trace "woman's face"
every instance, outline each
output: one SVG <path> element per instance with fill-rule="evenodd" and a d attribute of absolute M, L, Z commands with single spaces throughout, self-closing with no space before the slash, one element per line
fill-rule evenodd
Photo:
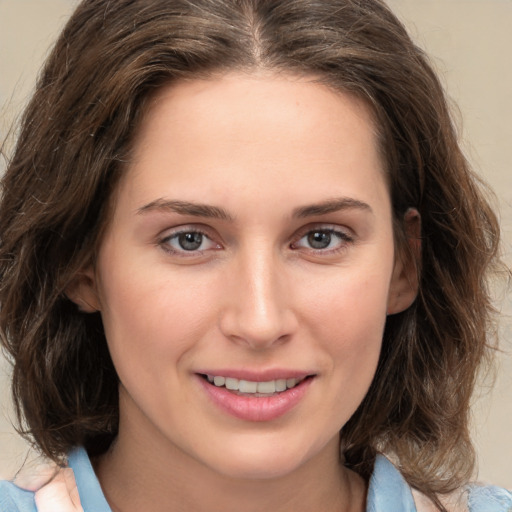
<path fill-rule="evenodd" d="M 390 200 L 371 116 L 363 103 L 308 80 L 289 76 L 229 74 L 215 79 L 182 82 L 161 90 L 152 102 L 135 141 L 134 158 L 119 186 L 113 216 L 101 246 L 95 270 L 89 273 L 90 280 L 80 288 L 82 297 L 101 311 L 109 348 L 120 379 L 120 446 L 139 446 L 156 457 L 174 454 L 221 474 L 252 478 L 286 475 L 302 466 L 336 458 L 339 432 L 364 398 L 376 370 L 386 316 L 405 309 L 415 297 L 405 270 L 395 257 Z"/>

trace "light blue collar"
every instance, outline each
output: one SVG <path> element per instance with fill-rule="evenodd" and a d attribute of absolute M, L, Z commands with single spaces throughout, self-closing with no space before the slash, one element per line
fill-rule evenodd
<path fill-rule="evenodd" d="M 367 501 L 367 512 L 416 512 L 414 501 L 409 487 L 399 472 L 388 459 L 383 456 L 379 455 L 376 460 L 374 471 L 370 480 Z M 104 496 L 87 454 L 84 448 L 77 448 L 70 453 L 68 459 L 69 466 L 73 469 L 82 505 L 84 512 L 112 512 Z"/>
<path fill-rule="evenodd" d="M 373 473 L 370 479 L 367 500 L 366 512 L 417 512 L 413 497 L 409 486 L 395 466 L 385 456 L 377 455 Z"/>
<path fill-rule="evenodd" d="M 112 512 L 104 496 L 100 485 L 94 471 L 87 453 L 82 446 L 73 450 L 68 456 L 68 464 L 73 470 L 82 506 L 84 512 Z"/>

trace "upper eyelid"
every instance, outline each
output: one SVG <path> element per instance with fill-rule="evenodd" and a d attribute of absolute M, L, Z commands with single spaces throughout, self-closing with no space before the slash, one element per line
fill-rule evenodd
<path fill-rule="evenodd" d="M 337 237 L 343 241 L 348 242 L 350 242 L 354 240 L 352 236 L 349 235 L 342 231 L 336 230 L 320 229 L 316 229 L 318 230 L 312 230 L 308 231 L 301 236 L 297 237 L 296 241 L 291 244 L 293 245 L 299 242 L 304 238 L 310 233 L 315 232 L 327 232 Z"/>
<path fill-rule="evenodd" d="M 190 233 L 198 233 L 202 235 L 215 244 L 219 245 L 223 244 L 219 236 L 213 235 L 212 230 L 206 226 L 202 225 L 182 225 L 177 227 L 169 228 L 163 230 L 157 235 L 156 240 L 156 244 L 162 244 L 169 240 L 174 239 L 181 234 Z"/>
<path fill-rule="evenodd" d="M 348 227 L 334 224 L 319 222 L 321 223 L 313 223 L 302 227 L 297 230 L 294 236 L 298 239 L 309 233 L 313 231 L 328 231 L 341 234 L 354 239 L 355 235 L 354 230 Z"/>
<path fill-rule="evenodd" d="M 192 232 L 202 234 L 214 242 L 224 246 L 224 239 L 215 229 L 203 224 L 198 224 L 190 223 L 164 229 L 158 234 L 157 238 L 159 242 L 176 236 L 182 233 Z M 309 233 L 313 231 L 329 231 L 335 233 L 339 233 L 343 238 L 352 239 L 356 238 L 354 231 L 350 227 L 328 223 L 317 222 L 310 223 L 296 230 L 294 234 L 290 238 L 290 244 L 295 243 Z"/>
<path fill-rule="evenodd" d="M 211 239 L 212 237 L 212 229 L 207 226 L 203 225 L 184 224 L 179 226 L 167 228 L 163 230 L 158 234 L 158 238 L 162 240 L 168 238 L 178 235 L 182 233 L 199 233 L 204 235 Z"/>
<path fill-rule="evenodd" d="M 292 239 L 289 246 L 293 251 L 302 250 L 307 252 L 326 256 L 338 254 L 348 249 L 348 246 L 355 243 L 357 238 L 354 232 L 349 228 L 331 224 L 320 224 L 316 223 L 297 231 L 295 236 Z M 309 233 L 319 231 L 330 232 L 338 235 L 340 240 L 338 245 L 333 248 L 316 249 L 300 246 L 299 243 Z"/>
<path fill-rule="evenodd" d="M 212 237 L 207 234 L 204 230 L 191 228 L 185 228 L 183 229 L 176 229 L 172 231 L 167 230 L 164 235 L 157 238 L 156 243 L 163 251 L 175 257 L 192 259 L 204 257 L 208 252 L 217 249 L 220 244 Z M 204 249 L 200 249 L 187 251 L 186 249 L 180 248 L 172 247 L 171 240 L 176 240 L 178 236 L 185 233 L 198 233 L 209 240 L 209 242 L 215 247 L 208 247 Z"/>

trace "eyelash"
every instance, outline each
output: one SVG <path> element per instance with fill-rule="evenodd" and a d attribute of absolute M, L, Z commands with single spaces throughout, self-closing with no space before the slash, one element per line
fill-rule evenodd
<path fill-rule="evenodd" d="M 165 251 L 173 255 L 178 255 L 184 257 L 192 257 L 203 254 L 205 252 L 212 249 L 216 250 L 221 248 L 220 244 L 214 242 L 210 236 L 204 230 L 196 228 L 185 228 L 167 235 L 157 242 Z M 201 246 L 205 240 L 208 240 L 217 247 L 199 250 L 188 250 L 183 248 L 179 249 L 173 248 L 170 244 L 171 241 L 176 240 L 179 244 L 179 237 L 186 235 L 199 235 L 202 237 L 201 242 Z"/>
<path fill-rule="evenodd" d="M 223 247 L 213 240 L 206 230 L 190 227 L 168 234 L 157 242 L 168 253 L 182 257 L 196 257 L 210 250 L 218 250 Z M 338 238 L 338 246 L 334 248 L 319 248 L 309 247 L 305 249 L 317 255 L 333 255 L 341 252 L 347 249 L 347 245 L 352 244 L 354 240 L 353 236 L 344 231 L 334 227 L 320 225 L 322 226 L 311 226 L 301 231 L 298 237 L 294 237 L 296 241 L 292 242 L 289 247 L 296 250 L 300 249 L 299 242 L 305 238 L 317 234 L 327 235 L 329 238 L 329 246 L 333 238 Z M 199 248 L 207 239 L 214 246 L 206 249 L 197 249 L 173 248 L 170 243 L 175 240 L 179 243 L 179 237 L 186 235 L 200 235 L 201 237 Z"/>
<path fill-rule="evenodd" d="M 311 226 L 302 232 L 296 242 L 293 242 L 289 247 L 296 248 L 299 242 L 304 239 L 315 234 L 329 235 L 329 245 L 332 241 L 332 238 L 338 238 L 338 245 L 334 248 L 318 248 L 310 247 L 306 249 L 316 255 L 334 255 L 346 250 L 348 245 L 354 243 L 354 237 L 345 231 L 336 227 L 322 225 L 318 226 Z"/>

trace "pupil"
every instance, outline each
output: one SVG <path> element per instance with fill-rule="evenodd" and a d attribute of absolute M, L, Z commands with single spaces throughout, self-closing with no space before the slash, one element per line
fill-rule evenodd
<path fill-rule="evenodd" d="M 199 233 L 181 233 L 178 240 L 181 248 L 187 251 L 192 251 L 197 249 L 201 246 L 203 234 Z"/>
<path fill-rule="evenodd" d="M 313 232 L 308 235 L 308 241 L 310 246 L 316 249 L 321 249 L 325 248 L 329 246 L 331 241 L 331 235 L 329 232 L 325 232 L 319 231 L 321 232 Z"/>

